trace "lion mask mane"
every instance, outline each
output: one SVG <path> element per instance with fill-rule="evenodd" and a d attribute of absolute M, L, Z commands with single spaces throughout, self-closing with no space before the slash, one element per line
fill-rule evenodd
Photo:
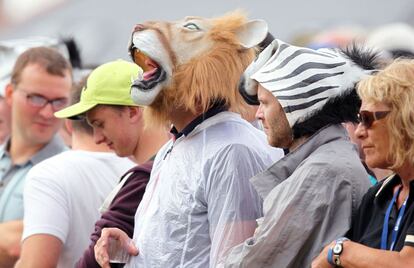
<path fill-rule="evenodd" d="M 129 52 L 134 62 L 141 66 L 144 71 L 143 75 L 134 81 L 131 90 L 131 96 L 138 105 L 145 106 L 144 115 L 146 124 L 165 124 L 170 122 L 174 115 L 173 110 L 180 109 L 196 114 L 204 112 L 210 108 L 216 101 L 224 102 L 233 111 L 242 112 L 245 104 L 238 92 L 238 83 L 242 73 L 255 57 L 255 47 L 265 38 L 268 31 L 267 24 L 261 20 L 247 21 L 244 15 L 237 11 L 220 17 L 209 19 L 198 17 L 187 17 L 182 20 L 173 22 L 149 21 L 135 26 L 129 45 Z"/>

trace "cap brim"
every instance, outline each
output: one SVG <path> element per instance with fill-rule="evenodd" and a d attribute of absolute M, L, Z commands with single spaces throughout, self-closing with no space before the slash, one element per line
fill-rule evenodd
<path fill-rule="evenodd" d="M 96 106 L 97 104 L 92 103 L 88 104 L 82 103 L 79 103 L 72 105 L 54 113 L 55 117 L 60 118 L 64 118 L 75 119 L 79 116 L 85 113 Z"/>

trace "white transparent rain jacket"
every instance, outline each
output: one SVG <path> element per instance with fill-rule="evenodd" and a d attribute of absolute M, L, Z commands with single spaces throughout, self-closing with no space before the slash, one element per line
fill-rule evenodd
<path fill-rule="evenodd" d="M 157 155 L 146 192 L 137 210 L 135 219 L 134 242 L 140 252 L 138 256 L 132 257 L 126 267 L 214 267 L 226 251 L 253 235 L 256 225 L 256 219 L 261 216 L 261 200 L 249 182 L 249 178 L 263 170 L 282 156 L 282 150 L 269 147 L 263 132 L 255 128 L 237 114 L 229 112 L 222 112 L 200 123 L 187 137 L 182 136 L 175 141 L 168 142 Z"/>

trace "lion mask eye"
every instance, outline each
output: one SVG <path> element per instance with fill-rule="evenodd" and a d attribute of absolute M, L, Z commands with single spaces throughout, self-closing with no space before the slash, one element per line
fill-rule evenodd
<path fill-rule="evenodd" d="M 194 23 L 191 22 L 186 24 L 182 27 L 184 27 L 190 30 L 195 30 L 193 31 L 197 30 L 200 30 L 199 26 Z"/>

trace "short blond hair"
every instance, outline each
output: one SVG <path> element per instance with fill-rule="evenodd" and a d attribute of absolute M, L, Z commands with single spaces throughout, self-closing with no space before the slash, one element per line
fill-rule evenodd
<path fill-rule="evenodd" d="M 370 103 L 376 103 L 381 102 L 392 108 L 387 121 L 388 131 L 390 142 L 389 155 L 387 156 L 392 163 L 391 169 L 399 168 L 407 161 L 414 165 L 414 71 L 414 60 L 404 59 L 397 59 L 380 72 L 361 81 L 358 86 L 357 91 L 362 101 Z"/>

